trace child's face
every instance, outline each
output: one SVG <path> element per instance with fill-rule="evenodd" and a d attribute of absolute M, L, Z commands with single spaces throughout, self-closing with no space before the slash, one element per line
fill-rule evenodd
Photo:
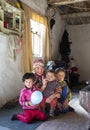
<path fill-rule="evenodd" d="M 33 86 L 34 81 L 31 79 L 25 79 L 24 84 L 27 88 L 32 88 Z"/>
<path fill-rule="evenodd" d="M 56 78 L 54 73 L 48 72 L 46 75 L 47 82 L 48 81 L 52 81 L 56 79 Z"/>
<path fill-rule="evenodd" d="M 56 74 L 58 81 L 64 81 L 65 76 L 65 72 L 61 71 Z"/>
<path fill-rule="evenodd" d="M 38 65 L 35 69 L 35 72 L 36 74 L 41 76 L 42 74 L 43 76 L 44 71 L 44 67 L 43 67 L 39 65 L 39 67 Z"/>

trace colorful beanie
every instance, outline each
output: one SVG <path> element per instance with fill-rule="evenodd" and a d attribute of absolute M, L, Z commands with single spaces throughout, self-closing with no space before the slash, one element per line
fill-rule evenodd
<path fill-rule="evenodd" d="M 33 69 L 34 69 L 39 66 L 40 66 L 44 67 L 44 63 L 42 59 L 36 59 L 33 64 Z"/>

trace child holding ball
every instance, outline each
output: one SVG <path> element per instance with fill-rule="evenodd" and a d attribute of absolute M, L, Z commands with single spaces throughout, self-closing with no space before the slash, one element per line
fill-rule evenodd
<path fill-rule="evenodd" d="M 25 123 L 31 123 L 34 119 L 37 120 L 44 120 L 42 121 L 46 120 L 46 118 L 45 114 L 41 111 L 40 111 L 38 103 L 37 105 L 33 105 L 31 101 L 31 97 L 32 93 L 38 90 L 39 90 L 37 86 L 35 84 L 34 86 L 35 76 L 33 73 L 26 73 L 24 74 L 22 79 L 24 84 L 24 88 L 22 89 L 20 93 L 19 102 L 22 107 L 23 111 L 23 113 L 14 114 L 11 119 L 12 120 L 19 120 Z"/>

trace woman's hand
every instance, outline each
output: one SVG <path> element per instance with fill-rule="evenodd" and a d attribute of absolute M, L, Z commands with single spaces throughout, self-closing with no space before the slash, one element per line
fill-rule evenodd
<path fill-rule="evenodd" d="M 46 87 L 47 83 L 47 82 L 46 78 L 42 77 L 42 84 L 43 84 L 41 88 L 42 93 Z"/>
<path fill-rule="evenodd" d="M 43 86 L 46 86 L 47 84 L 47 80 L 48 79 L 44 78 L 44 76 L 42 76 L 42 82 Z"/>

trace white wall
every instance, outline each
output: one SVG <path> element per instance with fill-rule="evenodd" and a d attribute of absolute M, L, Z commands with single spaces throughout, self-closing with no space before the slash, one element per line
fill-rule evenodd
<path fill-rule="evenodd" d="M 77 25 L 71 26 L 67 26 L 67 29 L 71 38 L 72 42 L 71 49 L 71 53 L 73 54 L 71 54 L 77 61 L 80 75 L 80 79 L 81 81 L 84 80 L 90 80 L 90 24 L 86 24 L 88 25 L 79 25 L 75 26 Z"/>
<path fill-rule="evenodd" d="M 9 40 L 7 35 L 1 35 L 0 33 L 0 107 L 2 107 L 5 103 L 14 99 L 19 95 L 20 90 L 22 86 L 22 78 L 21 80 L 22 76 L 20 67 L 21 63 L 21 54 L 22 56 L 21 51 L 18 55 L 17 53 L 16 61 L 15 61 L 11 58 L 9 56 L 9 50 L 10 52 L 9 47 L 8 40 Z"/>
<path fill-rule="evenodd" d="M 60 58 L 59 47 L 60 43 L 64 30 L 64 22 L 60 16 L 59 12 L 57 10 L 57 12 L 54 17 L 55 21 L 55 24 L 52 29 L 50 33 L 50 35 L 51 41 L 50 39 L 51 45 L 51 56 L 52 60 L 59 60 Z"/>

